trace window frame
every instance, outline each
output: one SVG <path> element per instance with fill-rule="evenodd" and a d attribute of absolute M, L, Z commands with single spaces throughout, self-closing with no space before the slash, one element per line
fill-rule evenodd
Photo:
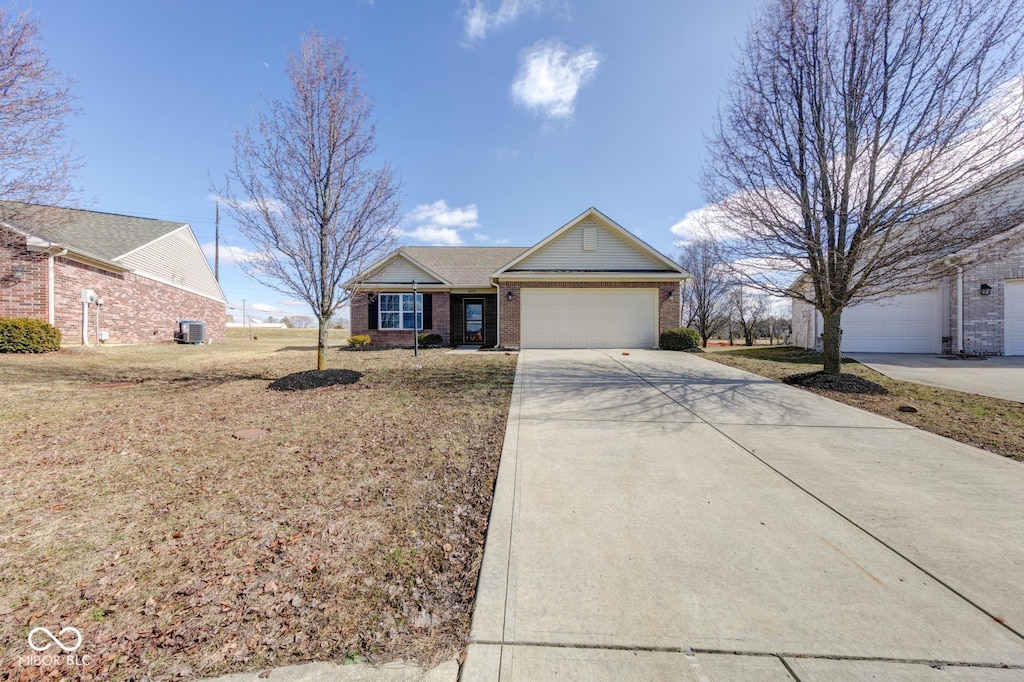
<path fill-rule="evenodd" d="M 391 292 L 379 294 L 377 303 L 378 329 L 386 331 L 423 331 L 423 293 L 417 293 L 413 310 L 416 310 L 414 322 L 415 328 L 404 325 L 408 315 L 410 320 L 414 314 L 412 310 L 405 310 L 406 301 L 412 299 L 414 294 L 410 292 Z M 385 326 L 384 315 L 398 315 L 398 326 Z M 397 297 L 397 308 L 385 310 L 384 300 L 391 297 Z"/>

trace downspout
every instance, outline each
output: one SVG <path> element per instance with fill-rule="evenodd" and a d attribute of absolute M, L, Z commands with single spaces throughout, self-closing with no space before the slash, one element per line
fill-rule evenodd
<path fill-rule="evenodd" d="M 964 299 L 964 265 L 953 263 L 951 259 L 945 259 L 944 264 L 948 266 L 957 268 L 957 316 L 956 339 L 956 352 L 962 355 L 964 351 L 963 335 L 964 329 L 963 319 Z"/>
<path fill-rule="evenodd" d="M 496 300 L 496 348 L 501 348 L 500 333 L 500 328 L 501 330 L 500 321 L 501 299 L 500 281 L 496 281 L 495 285 L 497 293 Z"/>
<path fill-rule="evenodd" d="M 56 253 L 48 252 L 48 298 L 47 303 L 48 319 L 48 323 L 54 327 L 56 323 L 55 318 L 55 258 L 63 256 L 67 254 L 67 249 L 63 249 Z"/>

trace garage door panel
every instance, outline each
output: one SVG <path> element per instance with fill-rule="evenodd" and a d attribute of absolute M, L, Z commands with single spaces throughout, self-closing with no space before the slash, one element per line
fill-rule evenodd
<path fill-rule="evenodd" d="M 844 312 L 842 321 L 843 333 L 842 349 L 846 352 L 932 353 L 941 351 L 941 296 L 938 288 L 928 291 L 898 296 L 880 302 L 864 303 L 850 308 Z"/>
<path fill-rule="evenodd" d="M 656 347 L 657 289 L 536 289 L 522 289 L 521 312 L 522 347 L 579 348 L 640 347 Z"/>
<path fill-rule="evenodd" d="M 1024 355 L 1024 280 L 1006 280 L 1004 288 L 1004 355 Z"/>

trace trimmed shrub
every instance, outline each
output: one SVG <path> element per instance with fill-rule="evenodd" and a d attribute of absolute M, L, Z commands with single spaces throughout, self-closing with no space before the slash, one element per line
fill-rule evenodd
<path fill-rule="evenodd" d="M 696 330 L 687 328 L 673 328 L 663 331 L 660 337 L 660 344 L 661 348 L 666 350 L 681 351 L 700 347 L 701 339 L 699 334 Z"/>
<path fill-rule="evenodd" d="M 55 351 L 60 349 L 62 337 L 60 331 L 53 326 L 41 320 L 30 318 L 0 318 L 0 352 L 7 353 L 41 353 Z"/>
<path fill-rule="evenodd" d="M 418 336 L 418 343 L 420 347 L 427 347 L 434 346 L 439 347 L 444 344 L 443 339 L 440 334 L 432 333 L 420 333 Z"/>
<path fill-rule="evenodd" d="M 361 348 L 369 345 L 373 342 L 369 335 L 357 335 L 348 338 L 348 345 L 355 348 Z"/>

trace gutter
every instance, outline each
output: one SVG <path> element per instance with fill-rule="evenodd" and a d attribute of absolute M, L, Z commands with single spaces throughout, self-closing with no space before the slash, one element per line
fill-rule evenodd
<path fill-rule="evenodd" d="M 68 251 L 66 248 L 58 251 L 52 249 L 48 250 L 47 269 L 48 286 L 47 301 L 47 305 L 48 323 L 55 327 L 55 258 L 67 255 Z"/>

